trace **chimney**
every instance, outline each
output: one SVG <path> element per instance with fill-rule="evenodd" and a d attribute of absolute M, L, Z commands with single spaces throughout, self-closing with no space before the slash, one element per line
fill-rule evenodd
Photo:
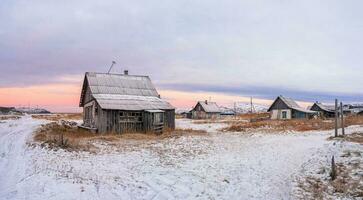
<path fill-rule="evenodd" d="M 209 101 L 205 100 L 205 104 L 208 104 L 208 102 Z"/>
<path fill-rule="evenodd" d="M 128 75 L 128 70 L 124 70 L 124 75 Z"/>

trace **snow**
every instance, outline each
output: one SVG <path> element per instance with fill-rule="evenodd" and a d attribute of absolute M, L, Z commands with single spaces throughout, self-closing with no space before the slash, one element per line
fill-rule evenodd
<path fill-rule="evenodd" d="M 18 107 L 20 108 L 16 108 L 15 110 L 22 113 L 31 114 L 46 114 L 51 113 L 47 110 L 42 108 L 38 108 L 22 107 Z"/>
<path fill-rule="evenodd" d="M 38 126 L 46 121 L 35 120 L 26 116 L 18 120 L 10 120 L 0 124 L 0 199 L 175 199 L 291 199 L 295 187 L 294 183 L 295 177 L 302 174 L 302 165 L 308 166 L 314 156 L 325 152 L 324 148 L 333 142 L 326 139 L 333 131 L 279 134 L 262 134 L 222 133 L 218 130 L 227 125 L 222 123 L 209 124 L 211 123 L 197 124 L 191 120 L 181 119 L 176 121 L 177 127 L 185 129 L 189 128 L 208 131 L 208 135 L 191 135 L 160 140 L 149 140 L 145 141 L 125 140 L 120 146 L 108 145 L 102 141 L 94 143 L 102 150 L 97 154 L 85 152 L 71 152 L 62 150 L 54 151 L 39 146 L 31 147 L 25 144 L 30 140 L 32 132 Z M 346 129 L 348 133 L 363 129 L 357 126 Z"/>
<path fill-rule="evenodd" d="M 229 110 L 235 111 L 240 114 L 243 113 L 249 113 L 251 110 L 251 104 L 249 103 L 237 102 L 233 105 L 221 107 L 222 111 L 231 111 Z M 253 112 L 259 113 L 263 112 L 267 112 L 268 108 L 268 106 L 259 104 L 253 104 Z"/>

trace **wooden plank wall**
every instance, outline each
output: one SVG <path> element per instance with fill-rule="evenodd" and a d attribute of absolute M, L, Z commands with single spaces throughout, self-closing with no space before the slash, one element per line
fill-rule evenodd
<path fill-rule="evenodd" d="M 143 111 L 142 116 L 143 122 L 120 122 L 120 112 L 133 112 L 131 111 L 106 110 L 99 109 L 97 117 L 97 124 L 98 132 L 101 133 L 109 132 L 120 133 L 145 132 L 153 130 L 153 122 L 152 113 L 144 112 Z M 175 129 L 175 110 L 165 110 L 164 117 L 164 128 Z"/>

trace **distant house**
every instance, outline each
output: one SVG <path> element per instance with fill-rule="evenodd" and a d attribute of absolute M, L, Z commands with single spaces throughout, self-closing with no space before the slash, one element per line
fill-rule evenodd
<path fill-rule="evenodd" d="M 293 99 L 281 96 L 278 96 L 276 99 L 269 108 L 268 110 L 271 114 L 271 119 L 298 119 L 309 118 L 313 117 L 316 113 L 315 111 L 308 110 L 301 107 L 296 103 Z"/>
<path fill-rule="evenodd" d="M 219 118 L 221 113 L 221 111 L 217 104 L 214 102 L 210 102 L 206 100 L 204 101 L 198 101 L 197 103 L 191 111 L 191 118 L 194 119 L 212 119 Z"/>
<path fill-rule="evenodd" d="M 185 112 L 181 112 L 180 115 L 184 118 L 191 118 L 191 111 L 187 112 L 188 111 L 183 111 Z"/>
<path fill-rule="evenodd" d="M 335 117 L 335 106 L 333 105 L 327 105 L 317 102 L 311 106 L 310 110 L 315 111 L 317 112 L 319 117 L 326 118 L 331 118 Z"/>
<path fill-rule="evenodd" d="M 96 131 L 100 133 L 111 132 L 119 133 L 140 132 L 161 132 L 164 128 L 175 129 L 175 108 L 165 100 L 161 99 L 148 76 L 141 76 L 129 75 L 126 70 L 124 74 L 111 74 L 88 72 L 85 75 L 80 100 L 79 106 L 83 108 L 83 123 L 82 127 Z"/>
<path fill-rule="evenodd" d="M 15 112 L 15 110 L 16 112 L 15 107 L 0 107 L 0 114 L 8 114 L 12 112 Z"/>
<path fill-rule="evenodd" d="M 343 105 L 343 110 L 344 114 L 357 114 L 361 112 L 362 110 L 363 112 L 363 104 L 359 103 L 355 103 L 357 104 L 348 104 L 344 106 Z"/>

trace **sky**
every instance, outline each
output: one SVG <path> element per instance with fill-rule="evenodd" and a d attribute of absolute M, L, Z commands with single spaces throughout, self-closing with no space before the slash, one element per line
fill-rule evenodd
<path fill-rule="evenodd" d="M 120 73 L 127 68 L 130 74 L 150 76 L 159 93 L 176 107 L 189 108 L 198 100 L 211 99 L 222 104 L 231 104 L 238 101 L 247 102 L 252 95 L 257 103 L 268 104 L 278 95 L 289 96 L 303 103 L 318 101 L 332 103 L 335 97 L 345 102 L 363 102 L 362 58 L 363 34 L 363 1 L 355 0 L 306 0 L 302 1 L 280 0 L 181 0 L 177 1 L 157 0 L 111 0 L 107 1 L 89 0 L 66 0 L 62 1 L 50 0 L 1 0 L 0 5 L 0 106 L 41 106 L 57 112 L 68 112 L 81 111 L 78 107 L 82 81 L 86 71 L 107 72 L 113 60 L 117 63 L 111 72 Z"/>

